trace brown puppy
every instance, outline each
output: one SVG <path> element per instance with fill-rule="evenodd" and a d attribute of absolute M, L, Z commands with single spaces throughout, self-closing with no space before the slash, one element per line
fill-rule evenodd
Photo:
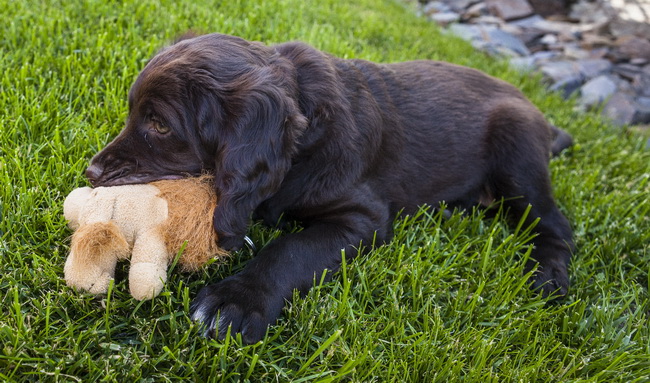
<path fill-rule="evenodd" d="M 116 185 L 177 178 L 207 171 L 213 173 L 220 203 L 214 212 L 220 246 L 230 250 L 241 246 L 252 214 L 275 226 L 282 219 L 299 220 L 306 229 L 287 235 L 269 244 L 239 273 L 202 289 L 192 305 L 192 318 L 206 324 L 207 336 L 224 336 L 229 325 L 249 343 L 262 339 L 268 325 L 274 322 L 295 289 L 305 293 L 325 269 L 336 270 L 341 262 L 341 250 L 354 257 L 358 245 L 391 240 L 392 221 L 398 212 L 412 213 L 422 204 L 436 205 L 442 200 L 452 207 L 466 208 L 476 203 L 502 200 L 516 220 L 532 205 L 526 224 L 539 218 L 533 258 L 540 264 L 532 286 L 546 294 L 565 294 L 569 285 L 567 269 L 573 244 L 570 225 L 553 200 L 547 166 L 551 150 L 558 151 L 571 142 L 569 135 L 549 125 L 539 111 L 513 86 L 475 70 L 441 62 L 421 61 L 383 65 L 360 60 L 340 60 L 299 42 L 268 46 L 225 35 L 213 34 L 182 40 L 158 53 L 142 71 L 129 93 L 130 114 L 126 127 L 115 140 L 95 156 L 85 174 L 94 186 Z"/>

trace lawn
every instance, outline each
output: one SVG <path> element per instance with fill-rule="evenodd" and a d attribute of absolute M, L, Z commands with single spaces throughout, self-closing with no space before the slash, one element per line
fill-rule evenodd
<path fill-rule="evenodd" d="M 291 0 L 247 1 L 243 0 L 33 1 L 0 0 L 3 30 L 0 45 L 0 381 L 131 381 L 426 382 L 650 382 L 650 217 L 650 153 L 643 138 L 611 126 L 595 114 L 578 114 L 571 103 L 545 91 L 538 77 L 520 73 L 473 50 L 464 42 L 444 36 L 397 0 L 317 1 Z M 571 267 L 572 288 L 567 298 L 555 304 L 528 290 L 523 269 L 529 253 L 530 228 L 509 229 L 501 216 L 483 220 L 481 211 L 455 213 L 449 220 L 424 208 L 418 216 L 395 220 L 396 239 L 345 265 L 332 282 L 317 284 L 306 297 L 295 297 L 262 343 L 244 347 L 236 337 L 221 341 L 203 339 L 187 315 L 189 304 L 202 285 L 238 271 L 253 254 L 240 250 L 227 265 L 208 267 L 192 275 L 171 271 L 166 288 L 157 299 L 140 303 L 130 298 L 124 277 L 128 265 L 119 266 L 117 281 L 106 296 L 96 297 L 73 291 L 61 280 L 71 234 L 62 215 L 62 201 L 72 189 L 87 184 L 82 174 L 90 158 L 122 129 L 127 113 L 127 92 L 137 73 L 158 49 L 189 29 L 201 32 L 221 32 L 270 43 L 299 39 L 340 57 L 389 62 L 417 59 L 438 59 L 475 67 L 511 82 L 523 90 L 553 123 L 572 133 L 578 145 L 551 162 L 555 196 L 575 229 L 576 252 Z M 249 234 L 259 246 L 281 233 L 254 224 Z"/>

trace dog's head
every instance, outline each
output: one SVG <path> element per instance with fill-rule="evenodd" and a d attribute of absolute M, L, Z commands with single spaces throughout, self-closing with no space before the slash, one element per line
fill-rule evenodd
<path fill-rule="evenodd" d="M 149 62 L 134 83 L 129 94 L 129 116 L 125 127 L 117 137 L 93 158 L 86 172 L 89 181 L 95 186 L 106 186 L 150 182 L 155 180 L 179 178 L 207 171 L 216 173 L 217 183 L 224 187 L 240 178 L 249 179 L 256 178 L 257 173 L 276 171 L 283 158 L 291 154 L 296 136 L 303 130 L 306 123 L 299 111 L 296 99 L 297 92 L 293 67 L 270 47 L 231 36 L 212 34 L 182 40 L 164 49 Z"/>
<path fill-rule="evenodd" d="M 93 158 L 85 174 L 94 187 L 140 183 L 164 179 L 174 179 L 206 172 L 213 173 L 220 200 L 220 226 L 224 231 L 221 236 L 240 235 L 252 210 L 277 190 L 291 165 L 291 157 L 295 151 L 297 138 L 308 124 L 298 105 L 298 90 L 295 67 L 272 47 L 226 35 L 210 34 L 182 40 L 162 50 L 147 64 L 134 83 L 129 94 L 129 114 L 126 126 L 116 138 Z M 234 226 L 230 231 L 228 222 Z"/>

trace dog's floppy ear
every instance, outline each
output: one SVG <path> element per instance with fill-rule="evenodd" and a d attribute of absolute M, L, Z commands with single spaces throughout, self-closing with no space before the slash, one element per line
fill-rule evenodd
<path fill-rule="evenodd" d="M 279 188 L 291 165 L 292 156 L 296 149 L 296 140 L 306 127 L 307 121 L 298 107 L 294 68 L 288 61 L 277 56 L 269 65 L 257 66 L 238 76 L 235 84 L 231 84 L 227 98 L 223 100 L 225 116 L 225 126 L 221 127 L 219 149 L 215 166 L 215 182 L 219 197 L 219 203 L 214 213 L 214 225 L 220 239 L 220 245 L 227 249 L 241 246 L 252 213 L 259 204 L 273 195 Z"/>
<path fill-rule="evenodd" d="M 182 41 L 185 40 L 191 39 L 198 36 L 202 35 L 202 33 L 199 33 L 193 30 L 189 30 L 180 35 L 176 36 L 172 43 L 172 45 Z"/>

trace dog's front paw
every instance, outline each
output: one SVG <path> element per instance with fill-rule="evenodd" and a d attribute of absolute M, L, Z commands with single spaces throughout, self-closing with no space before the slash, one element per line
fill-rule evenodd
<path fill-rule="evenodd" d="M 227 251 L 235 251 L 241 249 L 244 243 L 245 239 L 245 235 L 237 235 L 230 236 L 222 234 L 218 236 L 218 243 L 219 247 Z"/>
<path fill-rule="evenodd" d="M 545 298 L 551 296 L 556 298 L 560 298 L 567 295 L 569 286 L 570 285 L 567 267 L 563 262 L 550 262 L 546 264 L 540 264 L 532 276 L 532 289 L 535 291 L 540 291 Z"/>
<path fill-rule="evenodd" d="M 284 299 L 275 293 L 259 287 L 255 281 L 238 274 L 225 279 L 218 283 L 202 288 L 198 295 L 191 304 L 190 315 L 193 320 L 203 325 L 203 334 L 207 337 L 224 339 L 230 325 L 232 334 L 241 333 L 244 344 L 252 344 L 263 338 L 269 325 L 275 322 L 281 311 L 284 304 Z"/>

